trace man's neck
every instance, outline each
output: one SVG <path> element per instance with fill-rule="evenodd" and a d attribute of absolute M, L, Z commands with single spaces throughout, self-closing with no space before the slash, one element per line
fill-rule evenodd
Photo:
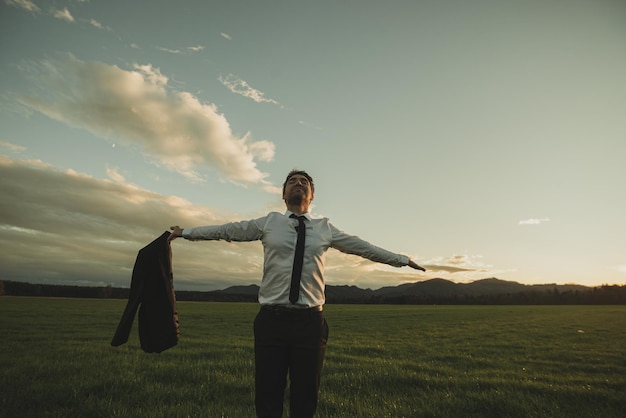
<path fill-rule="evenodd" d="M 291 205 L 287 204 L 287 209 L 297 215 L 301 215 L 307 213 L 308 211 L 308 206 L 300 205 Z"/>

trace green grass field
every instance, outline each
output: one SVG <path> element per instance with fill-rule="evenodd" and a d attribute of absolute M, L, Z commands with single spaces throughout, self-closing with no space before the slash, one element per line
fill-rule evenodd
<path fill-rule="evenodd" d="M 318 417 L 622 417 L 626 408 L 626 306 L 399 306 L 327 305 L 326 315 L 331 329 L 323 377 Z M 126 301 L 0 297 L 0 417 L 253 417 L 253 356 L 252 321 L 259 307 L 255 304 L 225 303 L 178 303 L 182 338 L 177 346 L 160 354 L 146 354 L 140 351 L 136 323 L 128 343 L 115 349 L 109 345 Z"/>

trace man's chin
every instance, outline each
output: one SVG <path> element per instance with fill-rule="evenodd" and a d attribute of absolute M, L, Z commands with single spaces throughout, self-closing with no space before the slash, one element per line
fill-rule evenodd
<path fill-rule="evenodd" d="M 301 205 L 304 201 L 304 196 L 301 194 L 293 194 L 287 199 L 287 203 L 291 205 Z"/>

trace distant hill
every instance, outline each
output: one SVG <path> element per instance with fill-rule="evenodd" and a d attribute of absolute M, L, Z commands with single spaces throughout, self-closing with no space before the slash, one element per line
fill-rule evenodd
<path fill-rule="evenodd" d="M 591 287 L 574 284 L 559 285 L 555 284 L 541 284 L 529 285 L 492 278 L 481 279 L 470 283 L 457 283 L 439 278 L 387 287 L 374 290 L 345 285 L 326 285 L 326 298 L 328 303 L 399 304 L 626 304 L 626 286 L 608 285 L 597 287 Z M 129 288 L 97 287 L 89 287 L 35 284 L 0 280 L 0 296 L 40 296 L 126 299 L 129 293 Z M 177 301 L 190 301 L 256 302 L 260 286 L 252 284 L 232 286 L 221 290 L 204 292 L 196 291 L 176 290 Z"/>
<path fill-rule="evenodd" d="M 505 300 L 507 296 L 511 299 L 515 296 L 533 296 L 547 294 L 553 297 L 557 295 L 574 295 L 591 291 L 595 288 L 573 284 L 562 285 L 552 284 L 527 285 L 516 282 L 490 278 L 478 280 L 470 283 L 455 283 L 451 281 L 439 278 L 428 280 L 385 287 L 376 290 L 360 288 L 356 286 L 338 285 L 326 285 L 326 298 L 328 303 L 444 303 L 448 302 L 467 303 L 490 300 L 492 304 L 497 300 Z M 223 296 L 229 295 L 233 296 L 237 295 L 249 298 L 256 298 L 260 287 L 254 284 L 247 286 L 234 286 L 212 292 Z"/>

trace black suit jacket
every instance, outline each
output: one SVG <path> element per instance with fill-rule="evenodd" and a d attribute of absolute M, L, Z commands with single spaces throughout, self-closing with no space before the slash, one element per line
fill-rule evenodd
<path fill-rule="evenodd" d="M 127 342 L 137 310 L 140 304 L 138 323 L 141 348 L 148 353 L 154 352 L 159 353 L 177 344 L 179 336 L 179 325 L 173 281 L 171 248 L 168 239 L 170 233 L 166 231 L 158 238 L 139 251 L 133 270 L 129 298 L 121 319 L 111 343 L 112 346 L 118 346 Z"/>

